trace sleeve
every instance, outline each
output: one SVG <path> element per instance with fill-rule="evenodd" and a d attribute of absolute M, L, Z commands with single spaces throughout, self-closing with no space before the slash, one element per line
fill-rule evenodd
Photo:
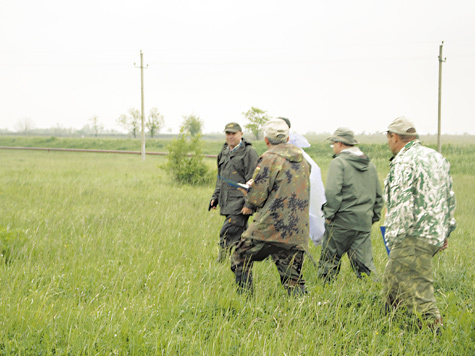
<path fill-rule="evenodd" d="M 448 224 L 449 224 L 448 228 L 447 237 L 456 229 L 456 221 L 454 217 L 454 216 L 456 205 L 455 193 L 454 193 L 452 185 L 452 178 L 450 174 L 450 170 L 449 170 L 447 182 L 448 186 Z"/>
<path fill-rule="evenodd" d="M 211 200 L 214 200 L 219 203 L 218 199 L 219 197 L 221 187 L 221 183 L 219 178 L 217 176 L 216 180 L 215 189 L 213 194 Z M 218 155 L 217 159 L 218 175 L 221 175 L 221 173 L 219 169 L 219 164 L 222 154 L 221 156 L 221 151 Z"/>
<path fill-rule="evenodd" d="M 405 164 L 400 164 L 395 167 L 394 174 L 394 180 L 389 188 L 391 196 L 390 199 L 394 201 L 391 205 L 391 209 L 390 213 L 393 221 L 397 221 L 398 229 L 397 235 L 406 234 L 414 223 L 414 218 L 415 192 L 413 187 L 417 187 L 418 174 L 415 168 L 415 165 Z"/>
<path fill-rule="evenodd" d="M 323 206 L 323 210 L 325 218 L 329 220 L 333 220 L 335 215 L 340 209 L 342 200 L 342 196 L 343 178 L 344 177 L 342 164 L 338 158 L 335 158 L 331 163 L 329 167 L 326 184 L 325 193 L 327 202 Z"/>
<path fill-rule="evenodd" d="M 373 168 L 375 176 L 376 192 L 376 196 L 375 203 L 373 209 L 373 214 L 372 223 L 379 221 L 381 217 L 381 213 L 384 201 L 383 199 L 383 195 L 380 182 L 377 173 L 376 169 L 373 165 Z"/>
<path fill-rule="evenodd" d="M 245 206 L 251 209 L 255 210 L 262 207 L 265 203 L 273 186 L 275 180 L 274 173 L 272 169 L 273 165 L 273 159 L 270 158 L 271 155 L 264 154 L 258 161 L 257 164 L 260 168 L 248 193 L 246 200 Z"/>

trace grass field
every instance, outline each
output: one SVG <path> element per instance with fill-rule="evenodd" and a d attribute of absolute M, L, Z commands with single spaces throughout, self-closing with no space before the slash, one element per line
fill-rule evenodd
<path fill-rule="evenodd" d="M 302 298 L 289 298 L 281 286 L 274 265 L 268 261 L 255 265 L 255 294 L 251 299 L 237 294 L 229 264 L 216 264 L 218 234 L 223 220 L 217 213 L 206 211 L 213 186 L 192 187 L 174 185 L 162 168 L 166 157 L 150 156 L 143 162 L 139 156 L 87 153 L 20 151 L 0 150 L 0 241 L 3 257 L 0 267 L 0 354 L 11 355 L 136 355 L 147 354 L 170 355 L 475 355 L 475 273 L 474 240 L 475 145 L 445 146 L 444 151 L 452 165 L 455 190 L 458 202 L 456 214 L 458 228 L 451 237 L 450 248 L 434 257 L 436 298 L 444 318 L 445 329 L 441 337 L 435 337 L 429 329 L 417 330 L 414 320 L 403 315 L 381 315 L 380 283 L 371 279 L 356 280 L 345 257 L 342 271 L 335 284 L 325 287 L 316 278 L 316 270 L 308 259 L 303 267 L 309 294 Z M 373 157 L 382 180 L 387 172 L 388 149 L 382 144 L 367 144 L 362 147 Z M 373 241 L 375 263 L 379 274 L 383 271 L 387 256 L 377 230 L 379 226 L 373 226 Z M 308 151 L 320 165 L 325 176 L 331 158 L 329 146 L 321 142 Z M 207 150 L 217 152 L 221 143 L 207 143 Z M 311 246 L 310 252 L 317 260 L 321 249 Z M 112 142 L 104 142 L 105 149 L 117 149 Z M 215 162 L 210 158 L 207 162 L 212 170 Z"/>

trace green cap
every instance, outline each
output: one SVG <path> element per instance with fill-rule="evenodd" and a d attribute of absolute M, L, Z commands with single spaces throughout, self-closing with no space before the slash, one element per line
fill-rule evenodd
<path fill-rule="evenodd" d="M 225 127 L 225 132 L 242 132 L 242 128 L 241 127 L 238 123 L 234 122 L 230 122 L 232 123 L 228 123 Z"/>
<path fill-rule="evenodd" d="M 354 137 L 354 132 L 348 128 L 340 127 L 335 131 L 333 135 L 327 138 L 329 141 L 334 142 L 341 142 L 346 145 L 352 146 L 358 144 Z"/>

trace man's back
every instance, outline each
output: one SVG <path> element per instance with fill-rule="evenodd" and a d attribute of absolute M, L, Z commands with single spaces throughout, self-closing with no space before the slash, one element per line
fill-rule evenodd
<path fill-rule="evenodd" d="M 325 191 L 327 202 L 324 207 L 325 217 L 330 220 L 337 226 L 348 228 L 359 231 L 369 231 L 373 222 L 379 220 L 382 203 L 382 192 L 377 174 L 376 169 L 367 156 L 363 155 L 361 151 L 357 150 L 344 150 L 332 161 L 329 168 Z"/>
<path fill-rule="evenodd" d="M 453 217 L 455 206 L 455 197 L 452 188 L 452 180 L 450 174 L 450 166 L 446 159 L 439 153 L 432 149 L 422 146 L 420 142 L 416 140 L 406 145 L 391 162 L 391 168 L 385 183 L 388 208 L 389 213 L 386 219 L 387 228 L 387 237 L 391 245 L 407 235 L 425 239 L 430 243 L 436 245 L 441 244 L 445 238 L 455 227 L 455 221 Z"/>

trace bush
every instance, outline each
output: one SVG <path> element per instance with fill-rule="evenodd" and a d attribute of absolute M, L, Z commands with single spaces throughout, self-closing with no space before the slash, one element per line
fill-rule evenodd
<path fill-rule="evenodd" d="M 182 128 L 177 138 L 172 140 L 168 147 L 169 150 L 168 161 L 166 168 L 171 174 L 176 181 L 182 184 L 189 184 L 193 185 L 209 183 L 212 179 L 212 175 L 203 161 L 201 135 L 199 134 L 193 136 Z"/>

